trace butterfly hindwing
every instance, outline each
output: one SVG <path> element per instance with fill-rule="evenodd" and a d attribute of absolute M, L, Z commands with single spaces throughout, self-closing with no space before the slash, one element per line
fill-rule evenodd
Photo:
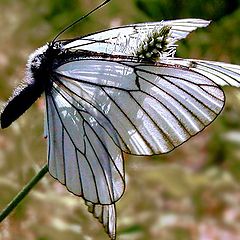
<path fill-rule="evenodd" d="M 173 59 L 168 59 L 167 62 L 176 65 L 176 64 L 188 67 L 193 71 L 203 75 L 209 78 L 218 85 L 221 86 L 229 86 L 240 87 L 240 66 L 238 65 L 231 64 L 220 62 L 211 61 L 194 59 L 190 59 L 172 58 Z"/>
<path fill-rule="evenodd" d="M 100 223 L 102 223 L 105 230 L 108 234 L 111 240 L 112 238 L 112 240 L 116 239 L 116 208 L 115 204 L 106 205 L 94 204 L 90 202 L 85 201 L 85 203 L 88 207 L 88 211 L 92 213 L 94 217 L 98 219 Z"/>
<path fill-rule="evenodd" d="M 65 184 L 69 191 L 77 195 L 81 196 L 86 200 L 98 204 L 110 204 L 118 200 L 124 192 L 124 180 L 123 157 L 120 149 L 111 139 L 107 138 L 106 130 L 100 126 L 88 112 L 88 105 L 83 101 L 78 103 L 74 97 L 62 86 L 55 85 L 52 90 L 50 95 L 47 96 L 48 139 L 49 147 L 48 160 L 49 158 L 49 171 L 52 176 L 58 179 L 61 183 Z"/>

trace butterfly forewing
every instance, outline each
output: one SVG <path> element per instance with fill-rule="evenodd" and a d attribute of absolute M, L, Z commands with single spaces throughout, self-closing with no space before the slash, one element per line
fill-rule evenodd
<path fill-rule="evenodd" d="M 114 28 L 96 33 L 85 36 L 79 39 L 74 40 L 66 43 L 64 47 L 65 49 L 80 50 L 78 49 L 111 54 L 128 55 L 132 55 L 136 49 L 136 48 L 152 31 L 161 29 L 162 27 L 166 25 L 171 27 L 171 33 L 168 40 L 174 42 L 186 37 L 189 33 L 199 27 L 206 27 L 210 22 L 205 20 L 199 19 L 181 19 L 177 20 L 172 20 L 157 22 L 134 24 L 128 25 Z"/>
<path fill-rule="evenodd" d="M 69 63 L 65 64 L 58 68 L 59 81 L 66 85 L 60 88 L 65 92 L 72 92 L 69 95 L 69 101 L 74 101 L 78 102 L 82 105 L 86 104 L 85 109 L 94 120 L 95 124 L 91 126 L 96 133 L 98 127 L 104 128 L 104 133 L 100 137 L 104 136 L 107 141 L 128 153 L 140 155 L 148 155 L 166 153 L 178 146 L 197 133 L 215 119 L 222 109 L 224 104 L 224 95 L 221 89 L 207 77 L 189 70 L 189 69 L 176 66 L 157 64 L 155 65 L 124 61 L 112 61 L 97 58 L 99 59 L 80 59 L 73 64 Z M 72 86 L 79 86 L 75 89 L 83 89 L 77 93 Z M 91 117 L 89 117 L 86 121 L 90 124 Z M 102 70 L 100 71 L 95 71 L 95 67 Z M 117 80 L 115 82 L 110 79 L 113 77 Z M 107 148 L 111 149 L 111 146 L 107 144 Z M 83 100 L 82 94 L 86 95 Z"/>

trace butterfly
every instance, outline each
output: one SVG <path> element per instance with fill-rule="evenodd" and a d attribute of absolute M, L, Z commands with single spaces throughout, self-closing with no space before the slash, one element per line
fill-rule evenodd
<path fill-rule="evenodd" d="M 6 128 L 26 111 L 41 95 L 45 95 L 46 108 L 45 115 L 45 133 L 48 143 L 48 165 L 49 173 L 67 188 L 71 192 L 84 199 L 89 211 L 100 221 L 111 239 L 116 239 L 116 203 L 123 195 L 125 187 L 124 153 L 145 156 L 167 153 L 173 150 L 201 131 L 212 122 L 220 113 L 224 107 L 225 97 L 224 93 L 220 86 L 228 85 L 240 87 L 240 66 L 218 62 L 189 59 L 175 58 L 176 42 L 184 38 L 195 29 L 207 26 L 211 22 L 200 19 L 181 19 L 172 20 L 126 25 L 67 40 L 54 40 L 40 48 L 30 55 L 27 65 L 25 81 L 17 87 L 1 113 L 1 128 Z"/>

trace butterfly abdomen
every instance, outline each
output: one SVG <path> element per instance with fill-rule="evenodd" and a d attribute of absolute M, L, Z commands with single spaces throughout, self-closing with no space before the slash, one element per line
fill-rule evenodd
<path fill-rule="evenodd" d="M 40 96 L 42 92 L 43 91 L 39 89 L 36 84 L 32 83 L 24 87 L 19 91 L 13 95 L 13 97 L 9 99 L 4 110 L 1 114 L 1 128 L 5 128 L 7 127 L 27 110 Z M 20 90 L 21 86 L 17 88 Z"/>

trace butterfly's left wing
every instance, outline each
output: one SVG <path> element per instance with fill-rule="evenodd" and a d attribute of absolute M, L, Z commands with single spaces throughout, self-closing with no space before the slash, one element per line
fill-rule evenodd
<path fill-rule="evenodd" d="M 85 36 L 79 39 L 68 41 L 64 43 L 64 49 L 77 50 L 85 50 L 97 52 L 110 54 L 127 55 L 133 55 L 135 51 L 137 46 L 148 36 L 148 34 L 156 30 L 158 31 L 165 26 L 170 26 L 171 30 L 168 39 L 172 44 L 184 38 L 191 32 L 198 28 L 205 27 L 211 22 L 206 20 L 200 19 L 180 19 L 178 20 L 167 20 L 159 22 L 154 22 L 134 24 L 123 26 L 117 27 L 99 32 Z"/>

